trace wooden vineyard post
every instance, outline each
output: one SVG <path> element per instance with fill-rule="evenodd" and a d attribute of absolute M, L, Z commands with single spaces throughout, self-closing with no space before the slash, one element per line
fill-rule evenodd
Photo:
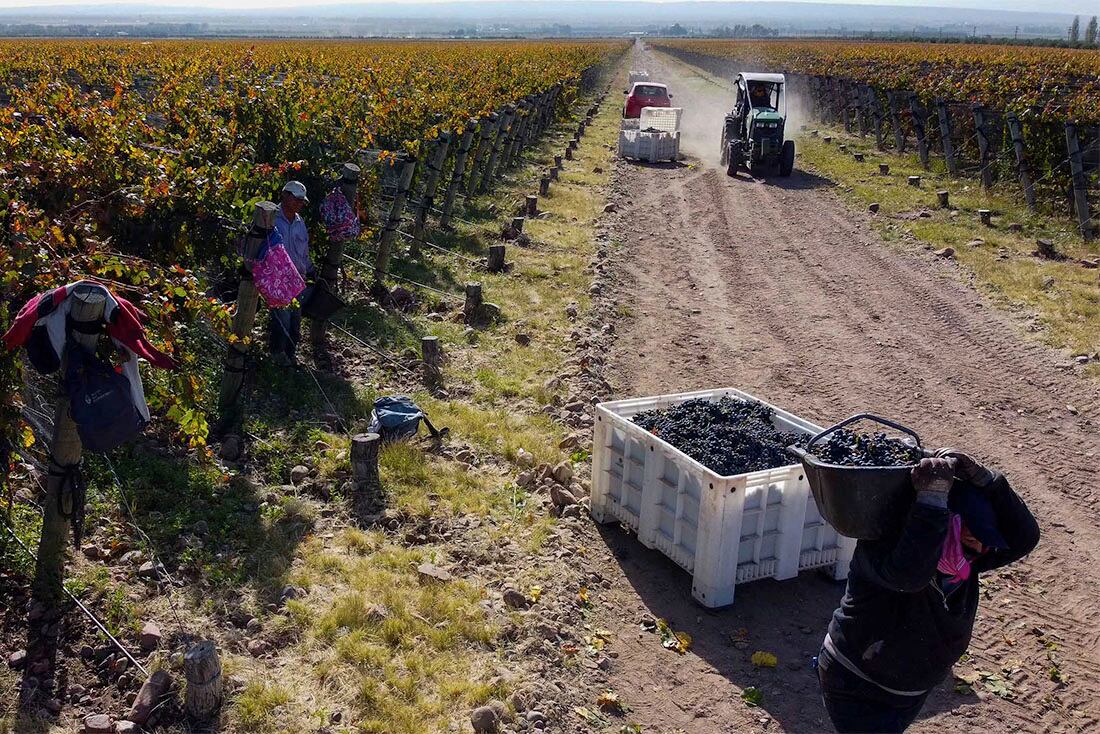
<path fill-rule="evenodd" d="M 524 212 L 526 217 L 533 218 L 538 215 L 538 195 L 525 195 L 525 208 Z"/>
<path fill-rule="evenodd" d="M 884 125 L 884 113 L 877 90 L 868 84 L 868 93 L 870 97 L 870 103 L 875 133 L 877 150 L 885 150 Z"/>
<path fill-rule="evenodd" d="M 527 101 L 521 101 L 518 106 L 516 116 L 501 165 L 502 169 L 509 168 L 515 164 L 519 158 L 519 154 L 522 148 L 526 127 L 530 118 Z"/>
<path fill-rule="evenodd" d="M 927 143 L 926 130 L 926 123 L 927 115 L 920 102 L 918 95 L 915 93 L 910 93 L 909 100 L 910 111 L 912 119 L 912 123 L 917 141 L 919 158 L 922 168 L 928 171 L 930 167 L 929 156 L 929 148 Z"/>
<path fill-rule="evenodd" d="M 489 245 L 486 268 L 491 272 L 503 272 L 505 269 L 506 247 L 504 244 Z"/>
<path fill-rule="evenodd" d="M 980 174 L 982 187 L 987 190 L 992 187 L 993 178 L 991 149 L 986 126 L 987 117 L 985 107 L 975 104 L 972 110 L 979 151 Z"/>
<path fill-rule="evenodd" d="M 901 119 L 897 97 L 897 93 L 893 90 L 888 90 L 887 95 L 889 107 L 891 126 L 893 130 L 897 152 L 903 153 L 905 150 L 906 137 L 902 128 Z"/>
<path fill-rule="evenodd" d="M 498 113 L 490 113 L 480 126 L 479 143 L 471 167 L 470 175 L 466 189 L 467 196 L 471 196 L 481 190 L 480 183 L 500 125 L 501 117 Z"/>
<path fill-rule="evenodd" d="M 423 374 L 422 375 L 425 385 L 431 389 L 439 387 L 442 382 L 441 364 L 442 358 L 439 338 L 434 336 L 424 336 L 421 341 Z"/>
<path fill-rule="evenodd" d="M 846 133 L 853 134 L 852 117 L 852 110 L 851 97 L 849 93 L 850 82 L 846 79 L 838 79 L 836 85 L 836 91 L 838 98 L 838 108 L 843 115 L 843 119 Z"/>
<path fill-rule="evenodd" d="M 187 715 L 193 722 L 208 722 L 217 715 L 223 700 L 223 682 L 221 665 L 216 647 L 212 640 L 202 640 L 188 649 L 184 657 L 184 670 L 187 683 L 184 708 Z"/>
<path fill-rule="evenodd" d="M 339 294 L 339 276 L 342 263 L 345 244 L 343 240 L 334 240 L 329 242 L 320 268 L 319 283 L 335 294 Z M 341 171 L 341 175 L 338 185 L 340 189 L 353 211 L 357 211 L 357 190 L 361 169 L 356 164 L 344 163 Z M 327 321 L 313 320 L 311 324 L 311 340 L 316 349 L 324 346 L 327 328 Z"/>
<path fill-rule="evenodd" d="M 516 112 L 514 106 L 509 106 L 502 115 L 495 141 L 487 163 L 486 168 L 479 185 L 479 190 L 483 192 L 488 190 L 497 172 L 503 152 L 507 143 L 510 139 Z"/>
<path fill-rule="evenodd" d="M 1027 161 L 1021 125 L 1018 116 L 1014 113 L 1010 112 L 1005 114 L 1005 121 L 1013 144 L 1017 167 L 1018 177 L 1025 196 L 1025 199 L 1030 210 L 1036 211 L 1036 200 L 1034 188 L 1031 178 Z"/>
<path fill-rule="evenodd" d="M 952 129 L 948 105 L 944 99 L 938 98 L 935 102 L 940 132 L 942 149 L 945 158 L 947 169 L 950 175 L 955 176 L 959 173 L 952 138 Z"/>
<path fill-rule="evenodd" d="M 29 659 L 32 663 L 47 657 L 57 643 L 39 631 L 40 626 L 56 629 L 50 623 L 58 612 L 62 600 L 65 552 L 73 512 L 81 513 L 84 500 L 77 488 L 76 477 L 71 472 L 78 472 L 82 457 L 82 444 L 70 412 L 70 399 L 59 384 L 54 416 L 53 436 L 50 445 L 50 462 L 43 508 L 42 528 L 37 553 L 35 576 L 32 586 L 32 602 L 46 614 L 30 624 L 28 637 Z M 96 325 L 103 320 L 106 302 L 105 294 L 99 289 L 81 286 L 73 290 L 70 316 L 74 329 L 65 328 L 72 343 L 64 351 L 60 373 L 64 376 L 69 352 L 76 345 L 91 352 L 95 351 L 99 335 Z"/>
<path fill-rule="evenodd" d="M 483 302 L 482 284 L 479 282 L 468 282 L 465 287 L 465 299 L 463 311 L 466 323 L 471 324 L 475 322 L 480 314 L 484 300 Z"/>
<path fill-rule="evenodd" d="M 257 204 L 253 212 L 253 225 L 244 240 L 242 255 L 244 259 L 234 312 L 233 331 L 236 341 L 229 344 L 219 396 L 219 413 L 221 426 L 226 429 L 236 421 L 239 394 L 242 386 L 245 369 L 245 360 L 248 349 L 246 342 L 252 331 L 258 306 L 258 294 L 252 278 L 252 261 L 274 227 L 278 204 L 266 201 Z"/>
<path fill-rule="evenodd" d="M 413 256 L 418 256 L 420 242 L 424 237 L 427 225 L 427 221 L 433 207 L 436 193 L 443 166 L 449 149 L 451 137 L 450 132 L 443 132 L 434 143 L 431 154 L 426 161 L 428 170 L 425 179 L 425 187 L 416 211 L 412 235 L 413 239 L 410 248 Z"/>
<path fill-rule="evenodd" d="M 451 176 L 445 193 L 440 222 L 440 228 L 445 229 L 451 228 L 451 219 L 458 191 L 462 186 L 475 133 L 479 124 L 476 118 L 469 119 L 461 137 Z"/>
<path fill-rule="evenodd" d="M 1087 180 L 1084 170 L 1083 159 L 1078 136 L 1076 123 L 1068 122 L 1064 124 L 1067 148 L 1071 170 L 1073 202 L 1075 211 L 1078 219 L 1081 236 L 1086 240 L 1091 240 L 1093 231 L 1087 192 Z"/>
<path fill-rule="evenodd" d="M 376 291 L 383 287 L 383 279 L 388 268 L 397 234 L 402 220 L 403 213 L 415 173 L 417 161 L 415 157 L 410 156 L 403 161 L 395 194 L 386 223 L 384 226 L 377 251 L 372 289 Z"/>
<path fill-rule="evenodd" d="M 539 184 L 539 196 L 547 197 L 549 193 L 551 179 L 548 171 L 540 177 Z"/>
<path fill-rule="evenodd" d="M 354 486 L 352 500 L 354 509 L 362 515 L 381 509 L 384 504 L 378 466 L 379 452 L 381 441 L 380 435 L 376 433 L 363 433 L 352 436 L 350 456 Z"/>

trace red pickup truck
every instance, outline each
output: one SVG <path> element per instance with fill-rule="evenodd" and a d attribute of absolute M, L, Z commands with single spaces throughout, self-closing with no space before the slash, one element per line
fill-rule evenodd
<path fill-rule="evenodd" d="M 668 93 L 666 85 L 646 82 L 635 82 L 626 94 L 628 95 L 625 102 L 623 113 L 623 118 L 639 118 L 642 107 L 670 107 L 672 95 Z"/>

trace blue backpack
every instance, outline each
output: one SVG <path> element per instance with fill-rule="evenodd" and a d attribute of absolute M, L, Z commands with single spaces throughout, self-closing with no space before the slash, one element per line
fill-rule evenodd
<path fill-rule="evenodd" d="M 410 397 L 401 395 L 381 397 L 375 400 L 369 432 L 378 434 L 384 443 L 411 437 L 416 435 L 421 419 L 434 438 L 440 435 L 424 413 Z"/>
<path fill-rule="evenodd" d="M 68 361 L 64 377 L 64 388 L 70 402 L 70 412 L 84 449 L 98 453 L 107 452 L 136 437 L 147 424 L 134 403 L 129 379 L 78 344 L 70 343 L 68 350 Z"/>

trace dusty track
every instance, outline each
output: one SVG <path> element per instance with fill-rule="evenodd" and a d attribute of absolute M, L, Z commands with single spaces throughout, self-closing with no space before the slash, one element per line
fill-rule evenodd
<path fill-rule="evenodd" d="M 618 163 L 615 238 L 623 243 L 615 299 L 633 315 L 620 325 L 609 371 L 617 398 L 734 385 L 822 422 L 862 411 L 880 412 L 916 426 L 929 445 L 956 445 L 1003 469 L 1039 518 L 1044 538 L 1027 562 L 987 578 L 970 661 L 959 669 L 997 672 L 1007 665 L 1015 700 L 1000 699 L 976 685 L 978 695 L 959 695 L 948 680 L 933 696 L 913 731 L 1024 732 L 1099 731 L 1100 686 L 1100 492 L 1096 480 L 1100 394 L 1097 385 L 1063 369 L 1067 359 L 1028 338 L 1014 318 L 993 308 L 960 277 L 954 265 L 888 245 L 830 192 L 826 182 L 807 174 L 764 182 L 728 177 L 711 163 L 721 119 L 708 111 L 721 91 L 688 73 L 685 66 L 648 55 L 635 61 L 668 84 L 685 110 L 686 146 L 694 166 L 662 167 Z M 843 587 L 812 574 L 787 582 L 764 581 L 740 586 L 734 607 L 716 614 L 692 604 L 689 577 L 670 562 L 615 530 L 603 533 L 617 558 L 603 565 L 619 655 L 610 681 L 647 732 L 829 731 L 809 663 Z M 694 648 L 684 657 L 662 649 L 654 636 L 637 630 L 643 614 L 665 617 L 694 636 Z M 774 670 L 755 670 L 748 660 L 754 649 L 776 652 L 781 664 Z M 752 684 L 765 691 L 764 706 L 750 709 L 740 700 L 741 689 Z M 1050 680 L 1051 654 L 1068 680 L 1064 686 Z M 747 629 L 748 645 L 733 645 L 732 635 Z"/>

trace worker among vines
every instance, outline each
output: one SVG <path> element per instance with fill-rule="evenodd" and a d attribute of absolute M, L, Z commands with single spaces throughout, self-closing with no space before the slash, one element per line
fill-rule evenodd
<path fill-rule="evenodd" d="M 1013 563 L 1028 554 L 1038 544 L 1039 530 L 1033 515 L 1000 473 L 987 469 L 967 454 L 944 448 L 912 469 L 916 499 L 899 533 L 881 540 L 859 540 L 851 563 L 846 592 L 830 623 L 818 661 L 818 673 L 826 709 L 838 732 L 903 732 L 920 712 L 931 689 L 944 680 L 971 640 L 979 596 L 979 574 Z"/>
<path fill-rule="evenodd" d="M 295 267 L 303 278 L 309 281 L 315 271 L 309 253 L 309 237 L 306 225 L 300 213 L 309 202 L 306 187 L 300 181 L 290 180 L 282 189 L 280 202 L 275 221 L 275 227 Z M 296 360 L 296 350 L 301 334 L 301 310 L 295 307 L 272 309 L 270 329 L 270 350 L 275 360 L 283 364 L 293 364 Z"/>

